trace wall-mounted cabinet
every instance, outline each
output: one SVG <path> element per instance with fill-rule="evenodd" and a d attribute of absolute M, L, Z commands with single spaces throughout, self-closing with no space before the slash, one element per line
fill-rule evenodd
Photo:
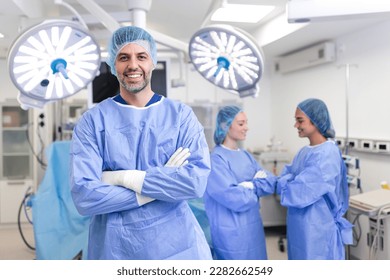
<path fill-rule="evenodd" d="M 0 175 L 1 179 L 16 180 L 32 178 L 32 156 L 30 143 L 32 143 L 31 136 L 29 129 L 30 111 L 23 110 L 17 105 L 1 104 L 0 108 L 2 117 L 2 123 L 0 140 L 1 142 L 1 149 L 0 153 L 1 157 L 1 170 Z"/>
<path fill-rule="evenodd" d="M 210 149 L 214 146 L 213 135 L 215 127 L 215 123 L 214 119 L 216 116 L 216 107 L 211 104 L 191 104 L 191 106 L 200 123 L 202 124 L 204 128 L 204 132 L 209 149 Z"/>
<path fill-rule="evenodd" d="M 18 220 L 18 214 L 19 208 L 26 194 L 30 187 L 33 188 L 33 180 L 0 180 L 0 224 L 5 224 L 16 223 Z M 26 214 L 25 216 L 23 211 L 20 217 L 22 222 L 27 222 Z"/>
<path fill-rule="evenodd" d="M 72 137 L 73 129 L 75 125 L 81 116 L 87 109 L 87 102 L 82 100 L 78 100 L 71 102 L 62 102 L 58 104 L 58 113 L 61 114 L 57 116 L 58 122 L 57 126 L 57 131 L 56 140 L 70 140 Z"/>
<path fill-rule="evenodd" d="M 0 192 L 0 223 L 13 223 L 17 222 L 17 215 L 18 209 L 24 197 L 27 188 L 32 187 L 33 181 L 33 171 L 32 134 L 30 129 L 32 112 L 23 110 L 16 102 L 6 102 L 0 104 L 0 112 L 2 119 L 0 126 Z"/>

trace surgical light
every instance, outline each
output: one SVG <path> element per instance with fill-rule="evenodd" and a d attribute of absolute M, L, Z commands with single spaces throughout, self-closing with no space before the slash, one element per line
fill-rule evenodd
<path fill-rule="evenodd" d="M 88 85 L 95 77 L 99 70 L 100 62 L 100 50 L 98 45 L 94 39 L 83 26 L 76 22 L 64 20 L 47 20 L 40 24 L 33 26 L 18 37 L 11 47 L 8 57 L 8 65 L 10 76 L 12 81 L 19 91 L 18 100 L 23 109 L 36 108 L 42 108 L 46 103 L 69 97 L 77 93 Z"/>
<path fill-rule="evenodd" d="M 260 50 L 252 38 L 243 31 L 228 25 L 212 25 L 201 29 L 192 36 L 189 45 L 189 54 L 191 61 L 199 73 L 209 81 L 217 86 L 237 94 L 241 97 L 250 96 L 256 96 L 258 92 L 258 85 L 263 73 L 263 58 Z"/>

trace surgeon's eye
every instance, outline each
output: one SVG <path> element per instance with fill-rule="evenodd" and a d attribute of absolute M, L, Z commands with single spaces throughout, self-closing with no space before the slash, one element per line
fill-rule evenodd
<path fill-rule="evenodd" d="M 119 60 L 117 61 L 127 61 L 128 60 L 128 56 L 124 55 L 119 55 L 117 59 Z"/>

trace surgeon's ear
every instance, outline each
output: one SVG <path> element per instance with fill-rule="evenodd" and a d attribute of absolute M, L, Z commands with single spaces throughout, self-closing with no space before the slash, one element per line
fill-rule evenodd
<path fill-rule="evenodd" d="M 319 131 L 315 124 L 310 120 L 311 125 L 313 125 L 317 131 Z"/>

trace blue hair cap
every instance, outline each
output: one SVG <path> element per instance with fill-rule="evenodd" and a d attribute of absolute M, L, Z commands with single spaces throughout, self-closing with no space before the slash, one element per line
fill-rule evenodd
<path fill-rule="evenodd" d="M 331 120 L 326 104 L 320 99 L 311 98 L 305 100 L 298 104 L 298 108 L 307 116 L 325 138 L 335 138 L 335 131 L 332 124 Z"/>
<path fill-rule="evenodd" d="M 126 26 L 118 29 L 113 33 L 111 38 L 108 44 L 108 55 L 106 63 L 110 66 L 111 71 L 113 75 L 116 75 L 115 62 L 118 52 L 126 45 L 130 43 L 134 43 L 139 45 L 143 47 L 148 53 L 153 61 L 153 65 L 157 65 L 157 51 L 156 44 L 152 36 L 148 32 L 143 29 L 139 27 L 133 26 Z"/>
<path fill-rule="evenodd" d="M 221 108 L 217 115 L 216 126 L 216 128 L 214 134 L 214 142 L 218 145 L 222 144 L 226 136 L 235 117 L 239 112 L 243 112 L 241 108 L 237 106 L 226 106 Z"/>

